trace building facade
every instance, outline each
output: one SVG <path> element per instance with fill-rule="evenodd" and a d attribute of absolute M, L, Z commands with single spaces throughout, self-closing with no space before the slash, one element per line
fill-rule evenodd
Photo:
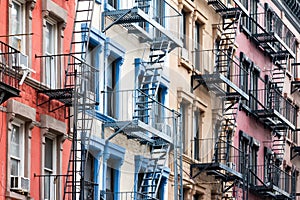
<path fill-rule="evenodd" d="M 41 62 L 43 56 L 68 53 L 71 39 L 71 28 L 73 23 L 75 2 L 61 1 L 25 1 L 14 0 L 10 1 L 1 1 L 0 6 L 2 10 L 1 19 L 0 42 L 1 88 L 1 143 L 2 148 L 0 152 L 1 164 L 1 186 L 0 193 L 1 199 L 63 199 L 64 174 L 66 174 L 68 163 L 63 161 L 68 160 L 71 143 L 68 139 L 68 120 L 63 114 L 62 103 L 51 99 L 42 92 L 63 85 L 63 79 L 64 66 L 59 64 L 60 60 L 49 59 L 45 62 Z"/>
<path fill-rule="evenodd" d="M 0 20 L 0 51 L 1 74 L 0 78 L 2 133 L 0 142 L 6 149 L 0 152 L 2 173 L 0 195 L 6 199 L 161 199 L 191 199 L 195 200 L 224 199 L 297 199 L 300 190 L 299 167 L 298 113 L 299 103 L 299 54 L 300 22 L 298 10 L 299 1 L 271 0 L 230 1 L 180 0 L 176 1 L 160 0 L 130 0 L 28 1 L 11 0 L 0 3 L 5 15 Z"/>

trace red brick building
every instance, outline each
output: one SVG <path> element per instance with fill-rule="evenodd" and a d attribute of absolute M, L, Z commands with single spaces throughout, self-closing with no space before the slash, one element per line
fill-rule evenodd
<path fill-rule="evenodd" d="M 40 1 L 30 0 L 9 0 L 0 2 L 1 13 L 0 24 L 0 64 L 1 70 L 0 75 L 1 111 L 0 118 L 1 124 L 0 145 L 2 149 L 0 153 L 0 172 L 1 176 L 0 199 L 62 199 L 64 180 L 62 174 L 66 174 L 71 144 L 68 139 L 68 121 L 65 117 L 63 104 L 54 100 L 50 100 L 48 96 L 43 94 L 45 90 L 62 87 L 65 65 L 67 59 L 64 55 L 58 59 L 51 57 L 40 57 L 43 56 L 69 53 L 75 6 L 75 1 L 53 0 Z"/>

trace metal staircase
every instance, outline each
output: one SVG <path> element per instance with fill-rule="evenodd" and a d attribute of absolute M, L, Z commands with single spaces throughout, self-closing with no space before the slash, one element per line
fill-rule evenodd
<path fill-rule="evenodd" d="M 241 96 L 227 96 L 222 98 L 222 118 L 219 124 L 216 128 L 218 133 L 214 149 L 214 154 L 213 158 L 212 163 L 222 163 L 226 165 L 229 163 L 233 162 L 231 152 L 232 141 L 232 137 L 235 132 L 238 114 L 240 108 L 241 100 Z M 222 198 L 226 199 L 230 199 L 235 197 L 238 192 L 238 188 L 243 184 L 247 184 L 245 179 L 240 180 L 233 175 L 230 175 L 230 172 L 226 172 L 227 176 L 222 178 L 222 185 L 223 185 L 222 189 L 223 194 Z M 229 166 L 233 171 L 237 170 L 235 167 L 235 169 L 231 166 Z M 219 175 L 217 173 L 217 178 Z"/>
<path fill-rule="evenodd" d="M 274 67 L 272 71 L 271 72 L 271 82 L 276 85 L 274 86 L 281 92 L 283 91 L 284 81 L 284 80 L 286 76 L 286 72 L 289 59 L 289 55 L 287 54 L 280 54 L 282 55 L 275 56 L 273 59 Z"/>
<path fill-rule="evenodd" d="M 285 148 L 287 132 L 288 130 L 286 129 L 284 130 L 280 130 L 280 132 L 276 132 L 276 135 L 273 135 L 272 138 L 272 151 L 274 152 L 278 159 L 280 159 L 282 161 L 285 154 Z"/>
<path fill-rule="evenodd" d="M 88 47 L 91 24 L 93 14 L 94 0 L 78 0 L 77 3 L 70 51 L 69 62 L 65 78 L 65 88 L 73 88 L 73 100 L 72 104 L 73 108 L 73 124 L 72 145 L 64 189 L 64 194 L 63 199 L 70 199 L 74 200 L 81 199 L 86 199 L 91 194 L 85 193 L 87 187 L 95 186 L 89 181 L 85 180 L 85 171 L 90 139 L 95 106 L 97 105 L 94 84 L 91 84 L 91 80 L 95 76 L 96 70 L 91 66 L 85 63 L 86 57 L 86 52 Z M 81 63 L 71 62 L 72 56 L 75 56 L 82 61 Z"/>
<path fill-rule="evenodd" d="M 164 169 L 169 155 L 170 145 L 170 144 L 162 142 L 163 143 L 159 142 L 158 143 L 153 145 L 152 148 L 151 152 L 151 156 L 148 160 L 148 163 L 145 171 L 144 172 L 143 178 L 139 189 L 139 193 L 143 194 L 146 198 L 144 199 L 152 199 L 157 197 L 157 195 L 161 181 Z"/>
<path fill-rule="evenodd" d="M 167 56 L 170 50 L 171 41 L 162 39 L 160 40 L 156 40 L 151 43 L 150 48 L 149 60 L 142 63 L 144 66 L 144 72 L 142 76 L 142 80 L 140 84 L 139 90 L 141 91 L 138 96 L 136 103 L 135 101 L 136 106 L 134 112 L 135 110 L 135 116 L 132 118 L 146 122 L 150 116 L 148 111 L 151 110 L 153 100 L 156 96 L 158 91 L 162 75 L 163 70 Z"/>
<path fill-rule="evenodd" d="M 242 11 L 238 8 L 229 8 L 225 7 L 221 9 L 220 7 L 220 3 L 212 3 L 216 1 L 209 1 L 208 4 L 215 8 L 217 12 L 220 12 L 222 21 L 223 22 L 219 24 L 219 27 L 222 27 L 222 32 L 220 40 L 219 48 L 217 50 L 217 58 L 216 62 L 215 71 L 220 73 L 224 75 L 226 77 L 228 77 L 230 72 L 230 62 L 232 62 L 232 58 L 234 51 L 234 47 L 238 30 L 239 30 L 239 26 L 241 19 Z"/>
<path fill-rule="evenodd" d="M 199 85 L 204 84 L 210 91 L 214 93 L 217 98 L 221 100 L 221 105 L 218 109 L 221 118 L 216 120 L 214 136 L 214 151 L 212 161 L 207 163 L 196 163 L 191 165 L 191 169 L 192 177 L 196 177 L 203 172 L 213 176 L 220 181 L 222 189 L 222 199 L 234 199 L 237 195 L 245 199 L 247 194 L 246 186 L 247 188 L 247 179 L 245 173 L 244 173 L 246 169 L 242 170 L 240 168 L 240 162 L 246 163 L 246 158 L 241 157 L 241 153 L 232 143 L 232 138 L 235 132 L 238 114 L 242 99 L 248 100 L 249 96 L 239 87 L 237 82 L 234 82 L 233 76 L 237 76 L 239 75 L 234 73 L 240 65 L 235 60 L 234 54 L 235 43 L 238 32 L 242 14 L 245 12 L 239 5 L 228 7 L 220 0 L 209 0 L 208 4 L 212 6 L 219 15 L 220 13 L 222 22 L 218 26 L 222 31 L 218 47 L 216 50 L 216 59 L 213 74 L 195 75 L 192 77 L 199 82 L 198 86 L 192 89 L 196 89 Z"/>

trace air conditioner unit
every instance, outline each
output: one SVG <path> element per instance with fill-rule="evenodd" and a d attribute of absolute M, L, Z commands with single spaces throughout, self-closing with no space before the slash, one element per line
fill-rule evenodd
<path fill-rule="evenodd" d="M 30 188 L 30 179 L 25 177 L 19 176 L 11 176 L 11 190 L 13 190 L 21 192 L 29 192 Z"/>
<path fill-rule="evenodd" d="M 28 69 L 28 57 L 27 55 L 20 52 L 21 53 L 14 53 L 10 55 L 9 59 L 9 63 L 12 68 L 23 70 Z"/>
<path fill-rule="evenodd" d="M 21 68 L 22 69 L 27 69 L 28 67 L 28 56 L 26 55 L 27 54 L 19 53 L 19 65 Z"/>
<path fill-rule="evenodd" d="M 236 164 L 232 162 L 227 162 L 227 166 L 232 169 L 235 170 L 236 170 Z"/>

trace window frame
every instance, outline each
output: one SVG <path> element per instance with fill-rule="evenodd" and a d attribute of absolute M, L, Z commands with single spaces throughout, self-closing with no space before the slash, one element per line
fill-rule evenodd
<path fill-rule="evenodd" d="M 188 12 L 187 12 L 184 10 L 182 10 L 181 13 L 182 17 L 181 15 L 180 21 L 181 25 L 180 26 L 180 35 L 181 35 L 180 39 L 182 40 L 183 44 L 183 48 L 185 49 L 189 48 L 188 47 L 187 41 L 188 43 L 187 36 L 188 31 L 187 28 L 188 28 L 187 24 Z"/>
<path fill-rule="evenodd" d="M 51 55 L 56 55 L 58 51 L 58 41 L 59 43 L 58 36 L 58 22 L 53 19 L 48 17 L 45 21 L 45 24 L 43 28 L 43 53 L 48 56 Z M 59 74 L 60 70 L 59 68 L 58 70 L 57 59 L 56 59 L 52 57 L 48 57 L 44 58 L 46 59 L 44 63 L 45 64 L 44 69 L 43 68 L 45 74 L 43 82 L 45 83 L 45 85 L 51 88 L 55 89 L 60 86 L 58 86 L 61 74 L 60 73 Z M 50 25 L 52 28 L 51 34 L 52 36 L 48 43 L 51 44 L 52 48 L 50 49 L 54 52 L 48 52 L 47 47 L 47 40 L 48 38 L 46 37 L 48 28 L 47 29 L 47 25 Z M 50 61 L 46 60 L 50 58 Z M 48 77 L 47 74 L 51 74 Z"/>
<path fill-rule="evenodd" d="M 10 136 L 12 136 L 13 128 L 15 126 L 19 128 L 19 134 L 18 132 L 19 140 L 19 151 L 20 157 L 18 158 L 15 156 L 11 155 L 12 145 L 10 146 L 10 150 L 9 154 L 10 158 L 10 162 L 13 159 L 18 161 L 18 174 L 15 176 L 20 176 L 24 177 L 25 164 L 24 160 L 25 156 L 25 133 L 24 122 L 18 119 L 16 119 L 11 123 L 12 127 L 11 131 Z M 12 175 L 10 170 L 10 178 L 16 175 Z M 10 164 L 10 169 L 11 169 L 12 166 Z M 10 138 L 10 142 L 11 144 L 11 140 Z"/>
<path fill-rule="evenodd" d="M 185 149 L 190 145 L 187 144 L 188 140 L 188 135 L 185 133 L 188 133 L 187 128 L 188 130 L 188 111 L 189 103 L 184 101 L 180 103 L 181 122 L 181 137 L 183 154 L 187 154 L 188 153 L 187 150 L 189 149 Z"/>
<path fill-rule="evenodd" d="M 201 52 L 200 54 L 202 47 L 202 40 L 203 34 L 202 32 L 203 24 L 197 21 L 195 21 L 194 34 L 194 65 L 196 69 L 200 71 L 202 66 L 204 68 L 203 64 L 201 60 Z"/>
<path fill-rule="evenodd" d="M 12 19 L 10 24 L 11 28 L 10 30 L 10 34 L 14 35 L 17 34 L 25 34 L 26 32 L 26 2 L 22 1 L 14 0 L 11 1 L 10 15 L 11 19 Z M 19 35 L 17 36 L 12 36 L 10 39 L 11 46 L 18 50 L 22 52 L 26 52 L 26 39 L 22 37 L 26 37 L 25 36 Z M 16 5 L 20 6 L 20 23 L 19 27 L 20 29 L 18 33 L 14 33 L 13 28 L 15 26 L 15 22 L 13 19 L 13 4 L 18 4 Z M 13 41 L 14 39 L 19 40 L 20 40 L 20 44 L 19 42 L 18 46 L 15 46 Z"/>
<path fill-rule="evenodd" d="M 57 150 L 57 137 L 53 134 L 49 134 L 45 136 L 44 154 L 44 158 L 45 157 L 43 170 L 45 175 L 50 175 L 45 177 L 44 188 L 44 193 L 43 195 L 45 200 L 54 200 L 57 199 L 57 185 L 55 184 L 51 184 L 52 180 L 54 183 L 55 177 L 51 175 L 55 175 L 57 171 L 57 154 L 59 153 Z M 52 141 L 52 169 L 46 167 L 46 158 L 48 158 L 48 156 L 46 156 L 46 145 L 47 139 Z M 48 199 L 45 197 L 47 190 L 45 189 L 46 187 L 46 181 L 47 177 L 49 180 L 49 199 Z"/>
<path fill-rule="evenodd" d="M 202 114 L 200 110 L 198 108 L 195 112 L 194 110 L 193 125 L 193 130 L 194 152 L 193 158 L 196 160 L 200 160 L 200 145 L 201 133 L 202 127 L 201 122 Z"/>

